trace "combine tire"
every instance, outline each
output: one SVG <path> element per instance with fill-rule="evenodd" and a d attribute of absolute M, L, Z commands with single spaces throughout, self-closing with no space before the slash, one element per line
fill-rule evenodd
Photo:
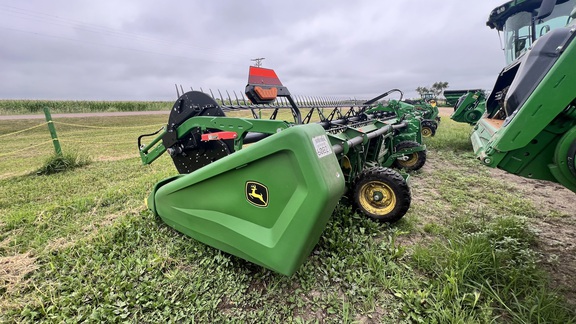
<path fill-rule="evenodd" d="M 365 215 L 373 219 L 385 222 L 395 222 L 402 218 L 410 207 L 411 199 L 411 195 L 409 187 L 403 177 L 396 171 L 388 168 L 378 167 L 374 167 L 363 171 L 356 179 L 354 187 L 354 202 L 356 207 Z"/>
<path fill-rule="evenodd" d="M 551 171 L 558 182 L 572 191 L 576 192 L 576 126 L 574 126 L 562 136 L 556 146 L 554 156 L 554 167 Z"/>
<path fill-rule="evenodd" d="M 421 169 L 424 165 L 426 161 L 426 150 L 422 150 L 405 155 L 408 159 L 404 160 L 398 159 L 394 161 L 393 166 L 399 169 L 404 169 L 408 171 L 415 171 Z M 396 152 L 400 154 L 403 149 L 408 149 L 422 146 L 416 142 L 412 141 L 402 141 L 396 145 Z"/>

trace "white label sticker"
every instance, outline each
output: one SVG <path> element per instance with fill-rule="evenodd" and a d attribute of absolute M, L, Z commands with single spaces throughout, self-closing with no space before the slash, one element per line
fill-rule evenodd
<path fill-rule="evenodd" d="M 322 158 L 323 157 L 331 154 L 332 152 L 331 146 L 325 134 L 311 138 L 316 151 L 318 158 Z"/>

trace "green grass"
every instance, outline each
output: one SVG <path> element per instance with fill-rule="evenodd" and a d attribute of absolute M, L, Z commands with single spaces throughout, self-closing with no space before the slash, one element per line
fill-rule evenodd
<path fill-rule="evenodd" d="M 46 160 L 40 169 L 36 171 L 36 175 L 49 175 L 70 170 L 87 165 L 91 162 L 89 158 L 73 153 L 59 154 L 55 153 Z"/>
<path fill-rule="evenodd" d="M 512 185 L 495 179 L 471 156 L 468 138 L 469 126 L 443 120 L 436 137 L 428 140 L 429 160 L 426 168 L 412 175 L 413 204 L 407 215 L 400 221 L 392 225 L 376 223 L 355 214 L 344 204 L 337 208 L 313 252 L 294 276 L 285 277 L 204 245 L 171 229 L 146 210 L 143 201 L 156 181 L 176 173 L 172 163 L 166 155 L 150 166 L 142 166 L 137 154 L 136 136 L 158 129 L 167 116 L 61 119 L 56 125 L 63 151 L 90 157 L 91 163 L 65 172 L 42 176 L 34 174 L 53 152 L 48 131 L 44 126 L 16 135 L 0 137 L 4 155 L 0 159 L 0 322 L 193 322 L 317 322 L 340 323 L 363 322 L 412 322 L 443 323 L 532 322 L 573 323 L 576 315 L 565 299 L 549 287 L 548 277 L 539 266 L 538 237 L 528 226 L 531 220 L 546 217 Z M 36 125 L 37 121 L 0 122 L 0 136 Z M 26 148 L 45 141 L 49 142 L 31 149 Z M 113 128 L 86 128 L 72 124 L 89 126 Z"/>

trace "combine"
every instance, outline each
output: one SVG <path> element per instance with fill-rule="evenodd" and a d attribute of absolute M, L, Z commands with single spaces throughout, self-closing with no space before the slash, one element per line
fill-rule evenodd
<path fill-rule="evenodd" d="M 446 105 L 449 106 L 456 106 L 457 103 L 462 96 L 472 92 L 472 93 L 480 91 L 482 91 L 482 89 L 467 89 L 465 90 L 445 90 L 444 89 L 443 94 L 446 99 Z"/>
<path fill-rule="evenodd" d="M 346 102 L 331 108 L 316 104 L 298 104 L 273 70 L 250 66 L 248 83 L 245 90 L 248 100 L 218 100 L 200 91 L 190 91 L 179 96 L 170 113 L 167 125 L 156 133 L 143 135 L 137 138 L 142 164 L 150 164 L 165 153 L 169 154 L 179 174 L 157 182 L 147 200 L 148 208 L 170 226 L 199 241 L 285 275 L 292 275 L 305 260 L 315 245 L 340 198 L 345 194 L 360 212 L 376 220 L 391 222 L 399 220 L 410 208 L 411 196 L 406 173 L 391 169 L 417 170 L 425 164 L 426 148 L 421 143 L 421 119 L 370 110 L 379 100 L 398 90 L 392 90 L 361 104 Z M 233 111 L 251 111 L 253 118 L 228 117 Z M 276 119 L 285 110 L 290 110 L 290 121 Z M 260 119 L 260 110 L 271 110 L 270 119 Z M 141 142 L 146 137 L 153 137 L 148 145 Z"/>
<path fill-rule="evenodd" d="M 508 65 L 501 71 L 490 94 L 485 102 L 486 114 L 477 122 L 471 137 L 475 155 L 487 166 L 499 168 L 519 176 L 556 182 L 576 193 L 576 40 L 576 23 L 576 0 L 518 0 L 508 2 L 491 11 L 487 25 L 503 34 L 504 48 Z"/>

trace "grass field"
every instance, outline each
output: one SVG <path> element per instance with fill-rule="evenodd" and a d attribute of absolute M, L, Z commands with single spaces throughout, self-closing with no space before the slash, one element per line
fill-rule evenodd
<path fill-rule="evenodd" d="M 540 210 L 512 184 L 496 178 L 473 158 L 468 137 L 471 127 L 444 119 L 436 136 L 428 141 L 428 161 L 425 168 L 411 175 L 413 203 L 407 215 L 394 225 L 376 223 L 355 214 L 345 204 L 338 207 L 314 251 L 296 274 L 291 277 L 282 276 L 206 246 L 171 229 L 147 211 L 142 202 L 156 181 L 176 173 L 171 161 L 166 155 L 150 166 L 142 166 L 138 157 L 136 139 L 138 135 L 156 130 L 165 122 L 166 116 L 61 119 L 56 125 L 64 153 L 72 153 L 91 162 L 80 168 L 48 176 L 38 176 L 36 172 L 53 151 L 46 126 L 38 121 L 0 121 L 0 262 L 0 322 L 122 322 L 320 322 L 337 323 L 368 322 L 485 323 L 490 322 L 541 323 L 570 323 L 576 321 L 575 302 L 561 287 L 551 288 L 549 275 L 541 265 L 544 256 L 538 249 L 538 235 L 527 225 L 534 220 L 564 216 L 560 210 Z M 37 125 L 41 126 L 19 134 L 4 135 Z"/>

